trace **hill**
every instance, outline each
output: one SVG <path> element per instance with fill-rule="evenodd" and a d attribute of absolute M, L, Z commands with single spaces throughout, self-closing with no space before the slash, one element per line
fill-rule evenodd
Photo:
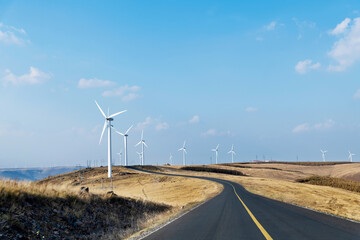
<path fill-rule="evenodd" d="M 0 169 L 0 178 L 4 178 L 11 179 L 35 181 L 51 176 L 60 174 L 74 171 L 79 169 L 79 167 L 75 167 L 73 166 L 71 167 L 63 167 L 41 168 L 12 168 Z"/>

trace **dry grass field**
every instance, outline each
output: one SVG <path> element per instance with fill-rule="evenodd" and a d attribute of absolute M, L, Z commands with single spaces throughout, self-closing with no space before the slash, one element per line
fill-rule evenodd
<path fill-rule="evenodd" d="M 333 177 L 347 179 L 356 181 L 360 181 L 358 177 L 360 173 L 360 163 L 326 164 L 317 165 L 313 164 L 305 165 L 296 164 L 266 163 L 249 163 L 245 164 L 236 163 L 230 164 L 207 165 L 206 167 L 211 167 L 217 169 L 238 170 L 248 176 L 238 176 L 208 172 L 187 171 L 181 170 L 181 166 L 175 166 L 171 168 L 164 168 L 170 173 L 211 177 L 224 179 L 239 183 L 245 187 L 250 192 L 270 198 L 304 207 L 359 221 L 360 221 L 360 193 L 350 191 L 328 186 L 313 185 L 305 183 L 300 183 L 296 180 L 310 177 L 316 175 Z"/>
<path fill-rule="evenodd" d="M 222 191 L 222 186 L 209 181 L 172 176 L 163 176 L 155 174 L 149 174 L 120 167 L 113 167 L 113 182 L 107 178 L 107 168 L 98 168 L 84 169 L 51 177 L 35 182 L 0 180 L 0 238 L 11 239 L 24 237 L 28 239 L 35 239 L 43 237 L 47 239 L 62 239 L 60 237 L 82 239 L 105 239 L 121 239 L 137 232 L 140 233 L 145 230 L 166 221 L 170 218 L 217 194 Z M 89 187 L 89 192 L 80 190 L 81 187 Z"/>

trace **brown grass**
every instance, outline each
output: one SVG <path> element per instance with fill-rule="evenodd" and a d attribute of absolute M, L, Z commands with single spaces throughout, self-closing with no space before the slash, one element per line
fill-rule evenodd
<path fill-rule="evenodd" d="M 351 164 L 351 162 L 340 161 L 332 162 L 286 162 L 280 161 L 282 162 L 277 162 L 273 161 L 275 162 L 257 162 L 247 163 L 250 164 L 290 164 L 294 165 L 311 166 L 327 166 L 331 165 L 346 164 Z"/>
<path fill-rule="evenodd" d="M 72 190 L 64 190 L 63 186 L 60 187 L 55 185 L 13 181 L 7 180 L 0 180 L 0 231 L 3 237 L 11 239 L 19 238 L 32 239 L 37 239 L 41 238 L 50 239 L 68 239 L 72 238 L 81 239 L 98 239 L 115 234 L 123 237 L 131 231 L 137 231 L 140 227 L 140 222 L 145 221 L 147 217 L 165 212 L 171 212 L 170 206 L 115 196 L 99 195 L 90 194 L 85 192 L 76 192 Z"/>
<path fill-rule="evenodd" d="M 353 181 L 339 178 L 328 177 L 318 176 L 312 176 L 307 178 L 296 180 L 301 183 L 306 183 L 314 185 L 328 186 L 343 189 L 354 192 L 356 192 L 360 193 L 360 182 Z"/>
<path fill-rule="evenodd" d="M 236 170 L 232 170 L 219 168 L 214 167 L 198 166 L 188 166 L 184 167 L 181 167 L 181 170 L 185 170 L 201 172 L 208 172 L 217 173 L 233 175 L 244 176 L 246 175 L 241 172 Z"/>

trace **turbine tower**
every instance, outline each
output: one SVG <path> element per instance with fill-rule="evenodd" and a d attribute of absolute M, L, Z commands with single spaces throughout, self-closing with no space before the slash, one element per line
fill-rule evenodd
<path fill-rule="evenodd" d="M 185 167 L 186 163 L 186 155 L 187 153 L 185 145 L 186 145 L 186 141 L 184 141 L 183 147 L 178 150 L 179 151 L 183 151 L 183 164 Z"/>
<path fill-rule="evenodd" d="M 136 152 L 139 156 L 139 161 L 141 166 L 142 157 L 142 153 Z"/>
<path fill-rule="evenodd" d="M 170 152 L 170 157 L 169 158 L 171 166 L 172 164 L 173 166 L 173 157 L 171 153 Z"/>
<path fill-rule="evenodd" d="M 351 163 L 352 161 L 352 157 L 357 154 L 354 154 L 349 151 L 348 150 L 349 154 L 348 158 L 350 161 Z"/>
<path fill-rule="evenodd" d="M 216 160 L 216 164 L 218 164 L 218 153 L 219 143 L 215 149 L 212 149 L 210 150 L 215 152 Z"/>
<path fill-rule="evenodd" d="M 144 139 L 143 138 L 143 131 L 142 129 L 141 140 L 134 146 L 137 146 L 141 144 L 141 165 L 144 165 L 144 146 L 147 147 L 148 147 L 146 144 Z"/>
<path fill-rule="evenodd" d="M 117 133 L 123 136 L 124 136 L 124 147 L 125 151 L 124 162 L 124 166 L 127 166 L 128 165 L 128 161 L 127 146 L 127 140 L 128 134 L 131 129 L 133 126 L 134 125 L 130 126 L 128 130 L 124 133 L 122 133 L 116 130 L 116 134 Z"/>
<path fill-rule="evenodd" d="M 227 153 L 232 155 L 232 163 L 234 163 L 234 155 L 236 155 L 235 151 L 234 150 L 234 145 L 232 144 L 231 150 Z"/>
<path fill-rule="evenodd" d="M 101 143 L 102 139 L 104 133 L 106 128 L 108 129 L 108 178 L 111 178 L 112 176 L 112 165 L 111 140 L 111 126 L 112 128 L 111 122 L 112 122 L 114 117 L 127 111 L 128 110 L 124 110 L 120 112 L 110 115 L 106 116 L 105 114 L 97 102 L 95 100 L 95 102 L 101 113 L 105 119 L 105 121 L 102 132 L 100 138 L 99 144 Z"/>
<path fill-rule="evenodd" d="M 320 150 L 322 154 L 322 159 L 325 163 L 325 153 L 328 151 L 326 150 Z"/>
<path fill-rule="evenodd" d="M 122 162 L 122 152 L 120 151 L 121 152 L 117 153 L 119 156 L 120 161 L 120 165 L 123 165 L 121 164 Z"/>

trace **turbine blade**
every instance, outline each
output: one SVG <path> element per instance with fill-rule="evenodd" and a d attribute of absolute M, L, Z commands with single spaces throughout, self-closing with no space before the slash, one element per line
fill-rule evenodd
<path fill-rule="evenodd" d="M 139 142 L 135 145 L 135 147 L 139 145 L 140 143 L 141 145 L 141 141 Z"/>
<path fill-rule="evenodd" d="M 186 149 L 182 150 L 185 152 L 186 155 L 187 153 Z"/>
<path fill-rule="evenodd" d="M 141 140 L 143 140 L 143 131 L 142 129 Z"/>
<path fill-rule="evenodd" d="M 106 118 L 106 115 L 105 114 L 97 102 L 95 101 L 96 104 L 103 116 Z"/>
<path fill-rule="evenodd" d="M 101 135 L 100 139 L 99 144 L 101 143 L 104 132 L 107 126 L 107 122 L 105 119 L 105 121 Z"/>
<path fill-rule="evenodd" d="M 123 111 L 110 115 L 109 118 L 112 118 L 127 111 L 128 110 L 123 110 Z"/>
<path fill-rule="evenodd" d="M 187 141 L 184 141 L 183 148 L 185 148 L 186 142 Z"/>
<path fill-rule="evenodd" d="M 143 144 L 147 147 L 148 147 L 146 143 L 144 141 Z"/>
<path fill-rule="evenodd" d="M 127 131 L 124 133 L 126 134 L 130 131 L 133 126 L 132 124 Z"/>
<path fill-rule="evenodd" d="M 118 131 L 114 131 L 117 133 L 123 136 L 126 135 Z"/>

